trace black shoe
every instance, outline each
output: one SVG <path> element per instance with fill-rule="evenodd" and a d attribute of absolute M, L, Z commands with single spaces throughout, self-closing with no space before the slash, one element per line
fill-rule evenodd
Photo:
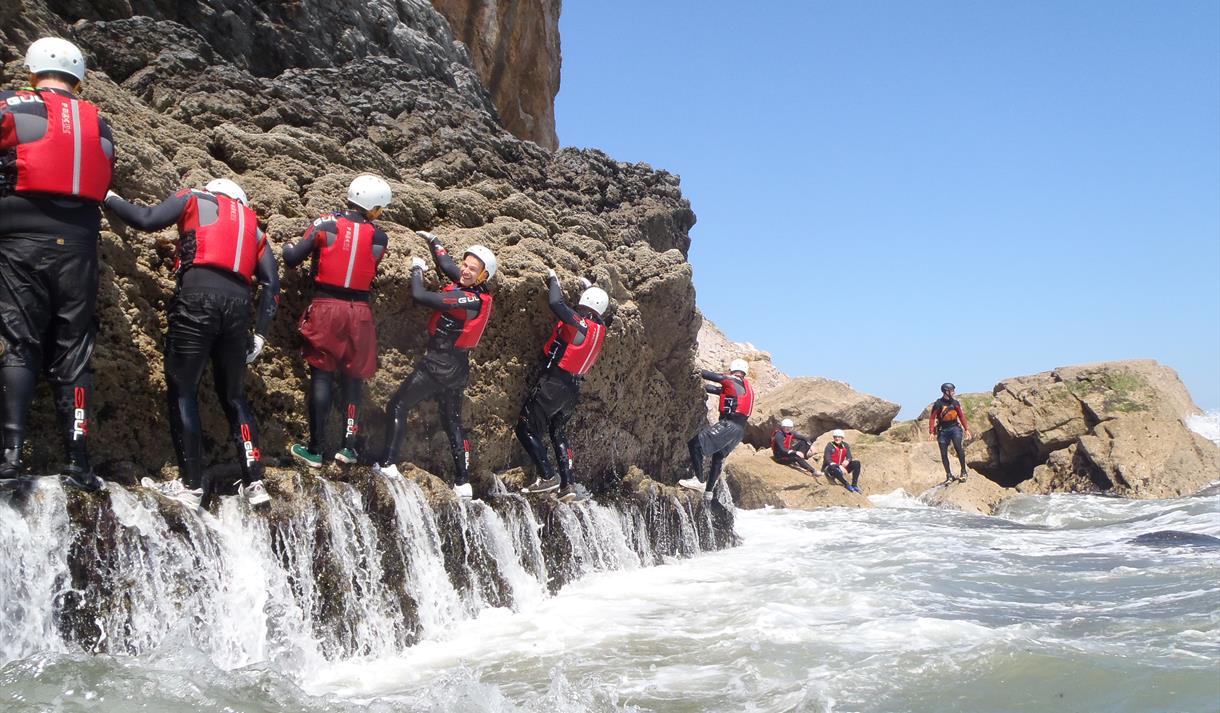
<path fill-rule="evenodd" d="M 68 465 L 62 474 L 63 484 L 82 491 L 91 493 L 105 489 L 105 482 L 91 470 L 75 465 Z"/>
<path fill-rule="evenodd" d="M 578 502 L 589 499 L 590 495 L 581 488 L 574 484 L 562 487 L 558 494 L 559 501 L 567 503 Z"/>

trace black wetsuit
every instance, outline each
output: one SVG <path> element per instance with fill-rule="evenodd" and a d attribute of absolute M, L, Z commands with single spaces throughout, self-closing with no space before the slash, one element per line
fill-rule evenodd
<path fill-rule="evenodd" d="M 460 267 L 439 243 L 433 240 L 430 244 L 437 269 L 454 283 L 447 289 L 434 293 L 424 288 L 422 270 L 411 270 L 411 292 L 413 301 L 438 311 L 434 330 L 427 343 L 425 352 L 414 372 L 400 385 L 386 409 L 389 420 L 379 463 L 383 465 L 397 464 L 401 459 L 401 449 L 405 439 L 407 416 L 416 405 L 430 398 L 436 400 L 442 426 L 448 438 L 455 467 L 455 485 L 469 483 L 470 442 L 466 437 L 461 421 L 461 404 L 469 373 L 469 349 L 458 346 L 469 326 L 491 308 L 491 297 L 483 285 L 459 287 Z"/>
<path fill-rule="evenodd" d="M 835 463 L 833 458 L 836 448 L 836 443 L 832 440 L 825 448 L 823 456 L 823 470 L 830 477 L 846 487 L 849 485 L 845 478 L 848 473 L 852 476 L 850 486 L 854 488 L 858 483 L 862 468 L 862 464 L 854 458 L 849 444 L 845 442 L 838 446 L 846 450 L 845 459 L 849 462 L 845 469 L 841 464 Z"/>
<path fill-rule="evenodd" d="M 816 476 L 818 471 L 808 462 L 808 452 L 812 445 L 812 439 L 796 432 L 784 432 L 781 428 L 774 431 L 771 441 L 774 460 L 779 463 L 789 465 L 794 465 Z"/>
<path fill-rule="evenodd" d="M 55 89 L 32 92 L 0 91 L 0 352 L 0 381 L 3 385 L 3 459 L 0 463 L 0 477 L 13 477 L 20 470 L 20 457 L 38 373 L 43 372 L 52 389 L 69 467 L 88 472 L 87 433 L 92 400 L 92 381 L 89 365 L 96 333 L 95 309 L 98 278 L 97 246 L 100 227 L 99 202 L 74 196 L 18 191 L 18 145 L 30 145 L 43 137 L 48 129 L 48 108 L 36 97 L 48 92 L 72 99 L 72 92 Z M 106 181 L 113 168 L 115 150 L 111 127 L 100 117 L 97 128 L 101 150 L 109 159 Z M 74 156 L 64 155 L 62 160 L 72 166 Z"/>
<path fill-rule="evenodd" d="M 246 357 L 251 345 L 251 322 L 256 334 L 265 335 L 278 306 L 279 275 L 273 251 L 262 240 L 262 230 L 257 231 L 262 248 L 257 257 L 254 279 L 263 284 L 256 310 L 251 285 L 237 272 L 190 263 L 195 251 L 193 232 L 182 233 L 180 228 L 177 288 L 167 307 L 168 327 L 164 349 L 170 427 L 181 479 L 190 488 L 204 488 L 205 496 L 212 491 L 204 477 L 202 430 L 197 393 L 205 368 L 211 363 L 215 388 L 239 452 L 243 481 L 248 484 L 262 479 L 263 471 L 256 423 L 243 391 Z M 140 207 L 114 196 L 105 203 L 127 225 L 149 232 L 162 229 L 180 221 L 192 201 L 196 203 L 200 225 L 205 226 L 217 221 L 217 198 L 204 191 L 181 190 L 154 207 Z"/>
<path fill-rule="evenodd" d="M 963 408 L 958 400 L 943 396 L 931 406 L 930 422 L 936 436 L 940 451 L 942 463 L 947 478 L 952 477 L 948 451 L 951 444 L 959 460 L 960 472 L 964 477 L 966 470 L 966 459 L 963 441 L 965 427 L 968 427 Z"/>
<path fill-rule="evenodd" d="M 582 377 L 564 367 L 565 351 L 573 346 L 581 346 L 591 331 L 601 328 L 597 336 L 599 340 L 604 338 L 604 323 L 597 313 L 587 308 L 578 313 L 565 304 L 558 278 L 549 278 L 548 283 L 548 304 L 555 316 L 573 332 L 573 344 L 569 344 L 561 337 L 553 338 L 543 364 L 543 372 L 527 396 L 516 425 L 516 435 L 532 461 L 546 480 L 555 477 L 555 468 L 551 466 L 541 434 L 548 433 L 556 455 L 561 487 L 572 485 L 573 452 L 566 436 L 566 424 L 570 419 L 579 400 Z M 595 349 L 600 349 L 600 343 L 591 346 Z"/>
<path fill-rule="evenodd" d="M 310 364 L 310 385 L 308 397 L 310 426 L 309 449 L 311 453 L 325 456 L 327 423 L 332 409 L 336 380 L 339 386 L 341 409 L 348 421 L 342 442 L 343 449 L 357 450 L 357 431 L 356 420 L 362 393 L 363 381 L 342 368 L 332 370 L 320 368 Z M 360 224 L 373 224 L 361 210 L 350 208 L 322 216 L 313 222 L 300 240 L 283 248 L 282 255 L 286 267 L 295 267 L 311 257 L 310 277 L 316 279 L 318 272 L 319 248 L 332 246 L 339 236 L 338 217 Z M 315 281 L 315 298 L 323 297 L 350 302 L 370 302 L 370 290 L 350 289 Z M 372 256 L 379 264 L 388 249 L 388 236 L 381 228 L 374 226 L 372 241 Z M 367 348 L 375 350 L 375 343 Z"/>
<path fill-rule="evenodd" d="M 688 443 L 691 465 L 696 477 L 702 480 L 704 454 L 711 454 L 711 465 L 705 490 L 713 493 L 725 459 L 743 439 L 753 398 L 747 379 L 704 370 L 700 372 L 703 379 L 717 383 L 704 385 L 706 393 L 721 395 L 720 417 L 717 422 L 703 427 Z M 725 388 L 733 390 L 732 395 L 725 392 Z M 744 402 L 743 406 L 744 412 L 738 408 Z"/>

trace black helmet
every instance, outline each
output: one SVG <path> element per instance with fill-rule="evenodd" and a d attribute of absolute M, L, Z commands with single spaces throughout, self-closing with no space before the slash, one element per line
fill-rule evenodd
<path fill-rule="evenodd" d="M 955 385 L 949 382 L 946 382 L 941 385 L 941 389 L 942 393 L 950 391 L 956 389 Z"/>

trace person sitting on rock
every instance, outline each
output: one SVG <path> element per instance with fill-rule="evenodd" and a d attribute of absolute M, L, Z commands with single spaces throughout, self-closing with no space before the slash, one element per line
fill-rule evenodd
<path fill-rule="evenodd" d="M 833 429 L 832 434 L 832 440 L 827 445 L 824 451 L 822 464 L 827 476 L 837 481 L 851 492 L 859 492 L 858 483 L 861 472 L 861 463 L 853 458 L 850 445 L 844 440 L 846 434 L 840 429 Z M 846 476 L 849 472 L 852 477 L 851 483 L 847 483 Z"/>
<path fill-rule="evenodd" d="M 569 502 L 585 498 L 576 489 L 572 475 L 573 451 L 566 437 L 565 428 L 579 400 L 581 382 L 598 358 L 608 329 L 602 318 L 609 303 L 608 293 L 581 277 L 584 288 L 575 311 L 564 300 L 558 277 L 553 269 L 547 269 L 548 306 L 559 320 L 543 348 L 544 361 L 541 375 L 528 394 L 516 426 L 517 437 L 540 473 L 536 481 L 522 490 L 529 493 L 541 493 L 560 488 L 560 501 Z M 542 437 L 543 432 L 549 434 L 558 464 L 558 475 L 550 463 Z"/>
<path fill-rule="evenodd" d="M 792 419 L 786 418 L 781 421 L 781 426 L 773 432 L 771 443 L 774 461 L 786 465 L 793 465 L 815 476 L 821 475 L 816 468 L 807 461 L 808 453 L 812 446 L 812 440 L 808 437 L 793 431 L 794 423 Z"/>
<path fill-rule="evenodd" d="M 232 180 L 217 177 L 203 188 L 179 190 L 154 207 L 141 207 L 128 202 L 110 192 L 104 204 L 126 224 L 144 231 L 157 231 L 176 223 L 178 231 L 175 266 L 177 288 L 167 307 L 168 323 L 164 352 L 171 434 L 178 463 L 180 479 L 158 486 L 162 492 L 193 506 L 208 507 L 214 488 L 210 477 L 205 477 L 198 389 L 206 366 L 211 363 L 215 388 L 240 454 L 242 491 L 251 505 L 260 505 L 271 500 L 262 481 L 264 471 L 254 416 L 242 391 L 246 366 L 259 357 L 266 343 L 266 334 L 277 309 L 280 285 L 277 261 L 242 188 Z M 252 296 L 257 283 L 263 284 L 256 307 Z M 143 479 L 146 486 L 156 486 L 150 479 Z"/>
<path fill-rule="evenodd" d="M 386 410 L 389 420 L 379 461 L 374 466 L 374 472 L 391 477 L 401 476 L 396 466 L 401 459 L 401 451 L 405 437 L 407 416 L 411 409 L 426 399 L 435 399 L 438 404 L 441 423 L 448 437 L 455 466 L 454 490 L 461 498 L 471 498 L 473 493 L 469 480 L 470 442 L 465 436 L 461 420 L 461 402 L 469 374 L 469 352 L 478 345 L 490 318 L 494 300 L 484 284 L 496 274 L 496 257 L 489 248 L 475 244 L 465 251 L 461 263 L 456 263 L 432 233 L 417 231 L 429 244 L 437 269 L 452 282 L 439 292 L 428 291 L 423 285 L 423 273 L 427 266 L 421 258 L 411 257 L 411 296 L 416 302 L 434 310 L 428 325 L 429 337 L 424 355 L 416 369 L 398 388 Z"/>
<path fill-rule="evenodd" d="M 704 499 L 711 500 L 725 459 L 744 437 L 746 423 L 753 407 L 754 393 L 747 378 L 748 364 L 744 359 L 735 359 L 730 364 L 728 376 L 705 370 L 701 371 L 702 378 L 715 383 L 705 385 L 705 392 L 719 395 L 718 411 L 720 415 L 716 423 L 705 426 L 687 443 L 694 477 L 679 480 L 679 485 L 694 490 L 702 490 Z M 703 478 L 703 459 L 705 454 L 710 454 L 712 459 L 709 475 L 705 485 Z"/>
<path fill-rule="evenodd" d="M 39 371 L 50 384 L 67 459 L 64 483 L 89 492 L 105 486 L 90 467 L 87 446 L 92 395 L 92 375 L 89 365 L 96 334 L 95 310 L 98 281 L 98 247 L 102 202 L 111 182 L 116 150 L 111 129 L 93 104 L 75 97 L 86 75 L 85 58 L 76 46 L 61 38 L 45 37 L 31 44 L 24 58 L 30 87 L 0 93 L 0 386 L 3 392 L 2 457 L 0 479 L 13 479 L 22 474 L 21 454 Z"/>
<path fill-rule="evenodd" d="M 955 480 L 950 464 L 948 453 L 949 445 L 953 445 L 960 464 L 960 477 L 955 479 L 965 482 L 967 477 L 966 460 L 963 442 L 963 435 L 968 439 L 970 432 L 963 407 L 954 397 L 955 385 L 947 382 L 941 385 L 942 397 L 932 404 L 929 421 L 930 434 L 936 438 L 939 446 L 942 463 L 946 476 L 946 483 Z"/>
<path fill-rule="evenodd" d="M 282 249 L 285 265 L 295 267 L 311 256 L 311 273 L 315 286 L 315 295 L 298 323 L 304 343 L 302 353 L 311 370 L 308 397 L 310 430 L 308 444 L 295 443 L 290 449 L 294 458 L 310 468 L 320 468 L 327 456 L 326 433 L 337 381 L 345 424 L 341 448 L 332 455 L 335 461 L 345 464 L 357 463 L 356 440 L 359 429 L 358 415 L 363 382 L 375 373 L 377 366 L 377 334 L 369 299 L 377 269 L 388 248 L 388 235 L 373 223 L 392 199 L 392 190 L 386 181 L 374 175 L 359 175 L 349 184 L 346 208 L 316 218 L 298 242 Z"/>

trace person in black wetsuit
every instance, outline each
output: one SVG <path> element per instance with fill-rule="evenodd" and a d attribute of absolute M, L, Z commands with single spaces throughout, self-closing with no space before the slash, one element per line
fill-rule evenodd
<path fill-rule="evenodd" d="M 579 399 L 581 381 L 596 361 L 604 342 L 607 327 L 602 317 L 610 301 L 605 291 L 581 277 L 585 288 L 579 299 L 577 310 L 571 309 L 564 300 L 558 278 L 554 270 L 549 270 L 546 280 L 549 307 L 559 320 L 543 348 L 543 373 L 530 391 L 517 422 L 516 435 L 540 473 L 539 478 L 522 492 L 541 493 L 560 488 L 560 501 L 571 502 L 585 498 L 576 488 L 572 474 L 573 452 L 566 436 L 565 428 Z M 542 433 L 549 433 L 558 464 L 558 475 L 550 463 L 542 437 Z"/>
<path fill-rule="evenodd" d="M 90 492 L 105 485 L 91 470 L 87 442 L 92 404 L 92 376 L 89 364 L 96 333 L 95 309 L 98 280 L 97 246 L 100 232 L 100 205 L 111 182 L 116 150 L 111 129 L 93 104 L 74 97 L 85 77 L 85 60 L 78 48 L 64 39 L 47 37 L 30 45 L 25 60 L 30 86 L 21 90 L 0 92 L 0 378 L 4 394 L 0 480 L 20 476 L 28 416 L 39 371 L 51 385 L 66 454 L 65 483 Z"/>
<path fill-rule="evenodd" d="M 326 428 L 333 402 L 333 394 L 338 380 L 345 425 L 341 448 L 333 455 L 335 461 L 349 465 L 357 462 L 356 441 L 359 429 L 358 412 L 363 382 L 375 373 L 377 366 L 377 331 L 369 301 L 377 270 L 388 248 L 388 235 L 373 223 L 392 199 L 391 188 L 380 176 L 359 175 L 349 184 L 346 209 L 323 215 L 313 222 L 297 243 L 283 247 L 282 256 L 286 266 L 295 267 L 310 258 L 315 295 L 298 323 L 304 342 L 302 353 L 310 367 L 309 410 L 310 431 L 308 444 L 295 444 L 290 448 L 294 458 L 309 467 L 320 468 L 330 452 L 326 448 Z"/>
<path fill-rule="evenodd" d="M 423 274 L 428 265 L 420 257 L 411 258 L 411 293 L 414 301 L 434 310 L 428 325 L 429 337 L 424 355 L 413 373 L 399 387 L 386 409 L 389 420 L 380 457 L 373 471 L 391 477 L 400 477 L 397 467 L 406 433 L 407 417 L 411 409 L 426 399 L 437 400 L 441 423 L 448 437 L 455 466 L 454 490 L 461 498 L 472 498 L 473 492 L 469 480 L 470 443 L 465 435 L 461 420 L 461 400 L 469 375 L 469 352 L 478 345 L 491 315 L 494 300 L 484 284 L 496 274 L 496 259 L 491 250 L 481 245 L 473 245 L 465 251 L 461 263 L 455 262 L 435 236 L 422 230 L 416 232 L 427 241 L 438 270 L 452 282 L 440 291 L 430 292 L 423 285 Z"/>
<path fill-rule="evenodd" d="M 836 480 L 848 490 L 852 492 L 860 492 L 858 486 L 862 466 L 860 462 L 854 458 L 850 446 L 845 440 L 845 432 L 840 429 L 833 429 L 831 442 L 827 444 L 823 456 L 823 469 L 830 478 Z M 852 478 L 850 485 L 846 479 L 847 474 L 851 474 Z"/>
<path fill-rule="evenodd" d="M 946 475 L 946 482 L 956 480 L 951 470 L 948 449 L 952 445 L 959 460 L 960 474 L 956 479 L 965 482 L 967 478 L 966 460 L 963 437 L 969 438 L 970 432 L 962 404 L 954 398 L 956 386 L 947 382 L 941 385 L 942 397 L 932 404 L 929 419 L 929 430 L 938 442 L 942 462 Z"/>
<path fill-rule="evenodd" d="M 239 452 L 244 495 L 253 506 L 271 500 L 262 482 L 263 472 L 256 422 L 242 391 L 246 366 L 257 358 L 266 344 L 265 336 L 278 304 L 279 276 L 275 257 L 242 188 L 229 179 L 214 179 L 203 190 L 183 189 L 152 207 L 135 206 L 111 192 L 105 206 L 128 225 L 147 231 L 160 230 L 176 223 L 179 234 L 176 250 L 177 287 L 168 307 L 168 326 L 164 350 L 170 426 L 179 468 L 179 479 L 160 487 L 161 491 L 190 505 L 207 507 L 214 489 L 211 479 L 204 476 L 202 433 L 197 395 L 205 367 L 211 362 L 216 390 Z M 256 309 L 252 295 L 256 282 L 263 285 Z"/>
<path fill-rule="evenodd" d="M 773 432 L 771 443 L 773 458 L 776 462 L 787 465 L 793 465 L 815 476 L 822 475 L 808 461 L 808 453 L 812 446 L 812 439 L 807 436 L 794 432 L 794 422 L 790 419 L 786 418 L 781 421 L 781 426 Z"/>
<path fill-rule="evenodd" d="M 711 501 L 724 460 L 741 441 L 744 436 L 746 423 L 753 407 L 754 393 L 747 378 L 748 364 L 743 358 L 731 361 L 729 375 L 703 370 L 701 374 L 702 378 L 715 383 L 705 385 L 705 392 L 720 395 L 718 410 L 720 417 L 716 423 L 705 426 L 687 443 L 694 477 L 678 480 L 681 486 L 694 490 L 702 490 L 704 499 Z M 710 453 L 712 458 L 710 471 L 706 484 L 702 481 L 704 455 Z"/>

